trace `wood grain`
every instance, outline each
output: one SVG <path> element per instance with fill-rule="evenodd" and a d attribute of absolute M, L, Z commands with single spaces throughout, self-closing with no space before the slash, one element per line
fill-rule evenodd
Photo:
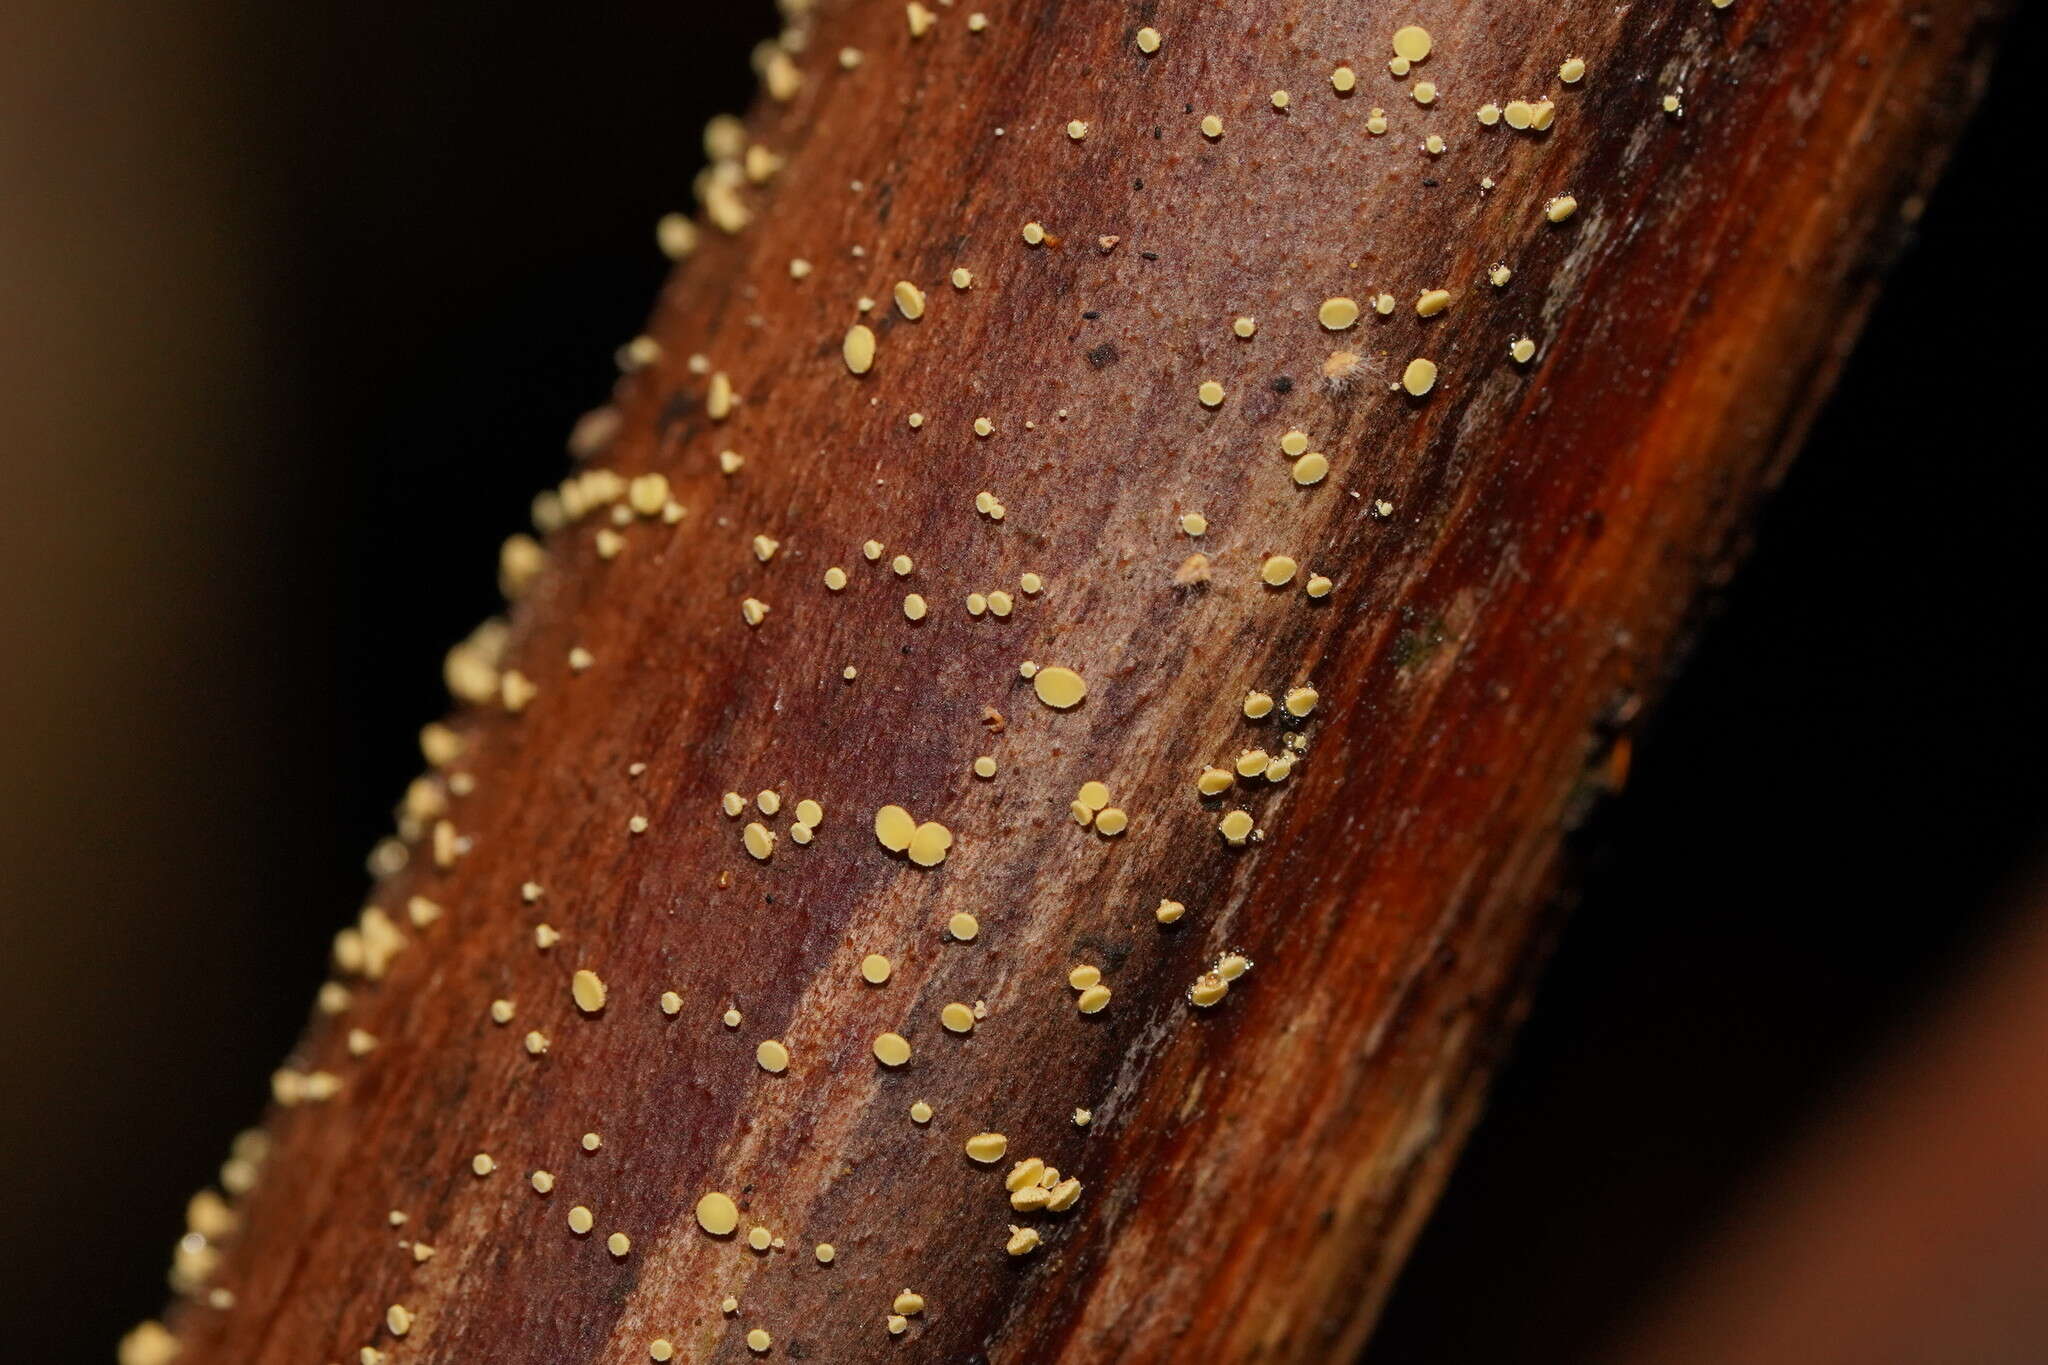
<path fill-rule="evenodd" d="M 339 1096 L 271 1112 L 272 1153 L 211 1278 L 235 1304 L 173 1308 L 184 1361 L 422 1360 L 637 1361 L 663 1336 L 688 1360 L 740 1360 L 757 1325 L 793 1360 L 1340 1360 L 1358 1347 L 1474 1113 L 1540 947 L 1568 826 L 1620 769 L 1616 751 L 1826 386 L 1976 87 L 1991 15 L 1970 3 L 1433 3 L 1411 14 L 1330 2 L 1092 6 L 1025 0 L 970 34 L 958 8 L 913 40 L 900 5 L 826 3 L 807 21 L 801 90 L 751 113 L 750 137 L 786 159 L 737 236 L 709 229 L 653 310 L 662 360 L 620 381 L 618 433 L 592 464 L 668 476 L 683 520 L 638 519 L 601 558 L 602 508 L 549 538 L 552 562 L 514 611 L 506 659 L 539 685 L 525 711 L 461 710 L 471 791 L 451 802 L 468 853 L 444 871 L 421 848 L 371 898 L 396 918 L 414 894 L 446 907 L 338 1017 L 317 1016 L 291 1065 L 341 1076 Z M 1318 688 L 1295 774 L 1199 800 L 1195 773 L 1287 732 L 1241 715 L 1245 691 Z M 1086 1184 L 1072 1213 L 1020 1216 L 961 1143 L 988 1128 Z M 718 797 L 769 788 L 825 806 L 817 838 L 752 860 Z M 951 827 L 951 857 L 927 871 L 879 848 L 869 821 L 888 802 Z M 764 1255 L 698 1230 L 691 1208 L 719 1188 L 787 1243 Z M 1434 32 L 1429 110 L 1384 70 L 1392 28 L 1413 18 Z M 1478 103 L 1546 94 L 1559 112 L 1542 136 L 1477 125 Z M 1401 306 L 1337 336 L 1315 323 L 1324 296 L 1388 291 Z M 1257 963 L 1218 1008 L 1193 1010 L 1183 992 L 1227 948 Z M 1114 841 L 1077 826 L 1067 803 L 1098 778 L 1133 821 Z M 1055 713 L 1018 674 L 1024 659 L 1080 670 L 1086 703 Z M 1048 584 L 1006 619 L 970 618 L 961 603 L 1031 570 Z M 1334 462 L 1321 486 L 1297 489 L 1276 443 L 1297 426 Z M 1259 582 L 1273 552 L 1336 580 L 1327 600 Z M 864 294 L 880 358 L 856 379 L 839 349 Z M 1113 1003 L 1083 1018 L 1064 979 L 1083 960 L 1103 967 Z M 733 378 L 740 406 L 714 421 L 693 353 Z M 587 965 L 610 986 L 601 1016 L 574 1009 L 568 977 Z M 1425 399 L 1388 390 L 1413 355 L 1443 370 Z M 884 1071 L 868 1049 L 885 1028 L 912 1040 L 912 1064 Z M 900 1340 L 883 1323 L 902 1287 L 929 1300 Z M 971 1037 L 937 1026 L 950 1000 L 988 1005 Z M 1264 837 L 1227 849 L 1217 819 L 1242 806 Z M 907 579 L 860 555 L 870 536 L 916 559 Z M 795 1059 L 780 1077 L 755 1066 L 754 1044 L 778 1037 Z M 904 277 L 930 298 L 914 323 L 887 304 Z M 1442 317 L 1416 318 L 1415 294 L 1441 284 L 1455 299 Z M 1008 1223 L 1041 1228 L 1039 1252 L 1005 1255 Z M 858 979 L 867 951 L 896 962 L 883 988 Z M 942 936 L 958 910 L 981 918 L 974 944 Z M 1211 557 L 1206 583 L 1175 582 L 1197 548 Z M 394 1302 L 418 1317 L 403 1340 L 382 1326 Z M 1550 225 L 1542 203 L 1568 191 L 1579 212 Z M 1355 374 L 1326 384 L 1330 353 L 1349 348 Z M 1577 88 L 1554 77 L 1568 54 L 1591 65 Z M 1151 58 L 1131 42 L 1140 22 L 1166 35 Z M 1327 82 L 1341 60 L 1361 77 L 1347 98 Z M 1211 524 L 1198 545 L 1175 524 L 1190 509 Z M 571 1204 L 595 1210 L 591 1236 L 569 1232 Z M 1505 348 L 1522 333 L 1541 346 L 1525 368 Z M 1169 929 L 1152 916 L 1165 896 L 1189 907 Z"/>

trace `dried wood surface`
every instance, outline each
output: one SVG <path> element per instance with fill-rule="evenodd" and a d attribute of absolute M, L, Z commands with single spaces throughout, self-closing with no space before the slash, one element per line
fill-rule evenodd
<path fill-rule="evenodd" d="M 806 20 L 800 89 L 751 113 L 748 137 L 785 159 L 736 235 L 706 227 L 648 324 L 665 354 L 618 385 L 619 428 L 590 465 L 668 477 L 683 519 L 637 518 L 603 559 L 604 508 L 549 536 L 550 563 L 515 608 L 504 660 L 538 685 L 525 709 L 462 708 L 450 818 L 468 850 L 444 870 L 425 846 L 371 892 L 408 943 L 336 1016 L 317 1015 L 290 1066 L 341 1078 L 337 1096 L 272 1110 L 269 1155 L 199 1289 L 169 1315 L 187 1361 L 638 1361 L 662 1337 L 685 1359 L 747 1360 L 751 1327 L 793 1360 L 1341 1360 L 1362 1342 L 1508 1037 L 1576 810 L 1621 768 L 1617 749 L 1826 385 L 1974 90 L 1991 22 L 1970 3 L 1499 3 L 1090 6 L 1021 0 L 974 34 L 956 6 L 914 40 L 899 4 L 824 3 Z M 981 1129 L 1085 1182 L 1067 1214 L 1018 1214 L 962 1142 Z M 1297 730 L 1309 746 L 1290 778 L 1199 799 L 1195 774 Z M 951 856 L 924 870 L 879 847 L 870 820 L 890 802 L 953 830 Z M 763 1254 L 699 1230 L 692 1207 L 718 1189 L 787 1244 Z M 1429 110 L 1384 65 L 1402 22 L 1432 30 Z M 1547 95 L 1558 111 L 1544 135 L 1478 125 L 1480 103 Z M 1314 684 L 1321 700 L 1302 724 L 1244 718 L 1244 694 Z M 1078 786 L 1105 781 L 1131 828 L 1109 840 L 1069 818 Z M 1322 298 L 1388 291 L 1400 305 L 1339 335 L 1317 325 Z M 1055 712 L 1019 674 L 1024 659 L 1080 671 L 1087 701 Z M 1211 1010 L 1184 993 L 1225 949 L 1257 965 Z M 1296 427 L 1333 461 L 1325 482 L 1297 488 L 1277 442 Z M 879 358 L 855 378 L 840 350 L 864 294 Z M 1085 1018 L 1065 978 L 1079 962 L 1099 964 L 1114 1000 Z M 740 404 L 714 421 L 693 353 L 731 377 Z M 781 817 L 722 815 L 721 793 L 781 792 Z M 590 967 L 610 989 L 598 1016 L 571 1003 L 570 973 Z M 1442 369 L 1426 398 L 1389 391 L 1414 356 Z M 912 1064 L 885 1070 L 869 1050 L 884 1029 L 911 1040 Z M 987 1002 L 971 1037 L 939 1027 L 942 1004 Z M 742 851 L 741 825 L 758 818 L 781 836 L 767 862 Z M 883 1321 L 906 1286 L 929 1302 L 896 1339 Z M 1015 593 L 1008 619 L 967 615 L 968 592 Z M 1263 837 L 1226 848 L 1218 818 L 1243 807 Z M 812 844 L 790 837 L 798 798 L 825 807 Z M 929 297 L 917 322 L 889 305 L 899 278 Z M 1265 556 L 1300 559 L 1286 588 L 1260 582 Z M 1006 1255 L 1008 1224 L 1039 1228 L 1040 1250 Z M 424 930 L 403 919 L 415 894 L 447 910 Z M 765 1038 L 789 1046 L 785 1075 L 755 1065 Z M 865 952 L 895 961 L 884 987 L 858 977 Z M 956 911 L 980 917 L 972 945 L 942 933 Z M 1418 319 L 1416 294 L 1441 285 L 1451 308 Z M 1195 551 L 1210 557 L 1207 582 L 1175 581 Z M 1356 353 L 1347 383 L 1324 381 L 1336 350 Z M 1579 211 L 1553 225 L 1542 205 L 1569 192 Z M 1575 88 L 1555 76 L 1569 54 L 1590 64 Z"/>

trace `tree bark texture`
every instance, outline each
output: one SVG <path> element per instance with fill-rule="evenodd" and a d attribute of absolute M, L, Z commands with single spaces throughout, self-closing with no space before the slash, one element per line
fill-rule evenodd
<path fill-rule="evenodd" d="M 822 2 L 745 127 L 759 176 L 715 192 L 751 218 L 737 233 L 706 224 L 647 325 L 662 353 L 618 383 L 615 429 L 587 426 L 585 468 L 664 476 L 684 515 L 614 517 L 616 490 L 554 532 L 490 665 L 532 681 L 525 706 L 467 705 L 448 721 L 462 748 L 419 792 L 410 859 L 371 892 L 397 935 L 310 1026 L 265 1126 L 269 1152 L 168 1319 L 188 1361 L 639 1361 L 663 1338 L 682 1360 L 748 1360 L 752 1328 L 789 1359 L 1337 1361 L 1358 1348 L 1481 1100 L 1541 943 L 1568 826 L 1625 765 L 1627 734 L 1831 378 L 1978 85 L 1995 15 L 1965 0 L 1353 4 L 1019 1 L 973 31 L 963 4 L 914 37 L 902 5 Z M 889 803 L 951 829 L 951 852 L 928 869 L 880 846 L 871 821 Z M 1013 1211 L 1003 1173 L 1034 1155 L 1084 1185 L 1067 1213 Z M 1198 796 L 1199 772 L 1306 741 L 1290 775 Z M 1019 672 L 1024 660 L 1080 672 L 1087 700 L 1056 711 Z M 1094 779 L 1130 820 L 1117 838 L 1077 824 L 1069 804 Z M 1547 132 L 1481 126 L 1478 105 L 1550 98 Z M 1190 1004 L 1189 987 L 1233 950 L 1256 964 L 1211 1008 Z M 1327 479 L 1297 487 L 1279 442 L 1295 428 L 1332 461 Z M 1245 694 L 1314 686 L 1308 716 L 1247 719 Z M 1407 80 L 1389 74 L 1390 34 L 1413 21 L 1435 44 Z M 709 1236 L 692 1211 L 714 1189 L 738 1201 L 738 1235 Z M 1318 324 L 1323 299 L 1396 299 L 1342 332 Z M 1112 1002 L 1084 1016 L 1067 975 L 1096 965 Z M 856 321 L 878 338 L 872 370 L 851 374 L 841 342 Z M 879 1066 L 870 1046 L 886 1030 L 911 1042 L 908 1066 Z M 1416 356 L 1441 372 L 1422 398 L 1394 388 Z M 970 1035 L 940 1027 L 952 1001 L 987 1007 Z M 994 1168 L 963 1154 L 978 1131 L 1008 1136 Z M 571 1001 L 580 968 L 607 984 L 599 1013 Z M 906 1287 L 927 1303 L 894 1337 L 884 1321 Z M 1231 848 L 1218 822 L 1241 808 L 1260 833 Z M 1001 589 L 1014 611 L 970 616 L 966 596 Z M 808 845 L 794 833 L 800 798 L 824 807 Z M 891 303 L 899 279 L 926 295 L 916 321 Z M 1285 587 L 1261 581 L 1268 555 L 1300 561 Z M 753 821 L 778 836 L 766 861 L 742 847 Z M 785 1073 L 756 1064 L 762 1039 L 787 1045 Z M 1038 1250 L 1007 1255 L 1011 1224 L 1041 1233 Z M 861 979 L 865 953 L 893 959 L 886 985 Z M 715 417 L 712 376 L 728 376 L 737 403 Z M 445 910 L 422 928 L 405 915 L 416 895 Z M 956 912 L 979 917 L 971 944 L 945 933 Z M 1441 286 L 1449 309 L 1420 318 L 1417 295 Z"/>

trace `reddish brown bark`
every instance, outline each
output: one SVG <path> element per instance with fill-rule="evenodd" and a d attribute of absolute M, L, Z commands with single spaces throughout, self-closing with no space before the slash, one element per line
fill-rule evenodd
<path fill-rule="evenodd" d="M 342 1077 L 339 1096 L 272 1114 L 274 1150 L 212 1277 L 236 1302 L 174 1312 L 188 1361 L 341 1360 L 370 1345 L 398 1360 L 634 1361 L 662 1336 L 686 1359 L 741 1359 L 757 1325 L 791 1358 L 1001 1360 L 1340 1359 L 1359 1344 L 1469 1122 L 1517 1006 L 1573 812 L 1618 769 L 1612 745 L 1670 661 L 1690 606 L 1727 566 L 1746 514 L 1793 448 L 1973 91 L 1988 22 L 1970 3 L 1425 6 L 1437 103 L 1424 111 L 1384 67 L 1396 15 L 1308 1 L 1242 14 L 1179 0 L 1117 11 L 1045 1 L 999 12 L 975 35 L 954 8 L 914 40 L 898 6 L 822 5 L 792 99 L 755 110 L 749 137 L 786 159 L 735 237 L 708 229 L 649 323 L 666 356 L 619 385 L 620 428 L 594 465 L 666 475 L 687 517 L 638 519 L 602 559 L 603 509 L 550 537 L 553 562 L 516 609 L 505 662 L 539 684 L 524 712 L 465 709 L 452 818 L 470 851 L 445 871 L 421 848 L 372 898 L 395 917 L 414 894 L 446 907 L 337 1018 L 317 1018 L 292 1065 Z M 1199 800 L 1194 775 L 1290 730 L 1240 713 L 1245 692 L 1319 689 L 1293 776 Z M 984 1128 L 1086 1182 L 1073 1212 L 1018 1215 L 961 1143 Z M 750 859 L 718 798 L 768 788 L 825 806 L 815 842 Z M 884 852 L 869 822 L 889 802 L 950 826 L 958 842 L 931 871 Z M 698 1230 L 692 1205 L 719 1188 L 788 1244 L 763 1255 Z M 1022 659 L 1079 669 L 1088 701 L 1055 713 L 1018 676 Z M 1523 95 L 1557 102 L 1547 134 L 1479 127 L 1474 107 Z M 1086 780 L 1107 781 L 1132 828 L 1106 841 L 1067 815 Z M 1218 1008 L 1193 1010 L 1183 993 L 1226 948 L 1257 963 Z M 1321 299 L 1388 291 L 1400 306 L 1337 336 L 1315 324 Z M 1276 443 L 1297 426 L 1335 465 L 1319 487 L 1296 488 Z M 961 606 L 1027 570 L 1048 584 L 1001 621 Z M 1259 581 L 1272 553 L 1336 580 L 1327 600 Z M 863 294 L 880 359 L 856 379 L 839 350 Z M 1084 960 L 1106 970 L 1110 1008 L 1083 1018 L 1065 976 Z M 714 421 L 694 353 L 732 377 L 741 405 Z M 586 1018 L 568 995 L 576 967 L 607 979 L 609 1007 Z M 937 1026 L 945 1001 L 987 1001 L 989 1016 L 965 1039 Z M 1442 367 L 1425 399 L 1388 391 L 1412 356 Z M 911 1066 L 879 1069 L 869 1040 L 889 1028 L 912 1039 Z M 895 1341 L 882 1320 L 906 1285 L 930 1304 Z M 1242 806 L 1264 840 L 1227 849 L 1217 819 Z M 908 579 L 860 555 L 870 536 L 917 561 Z M 759 1039 L 785 1040 L 795 1062 L 770 1077 L 753 1060 Z M 915 323 L 887 306 L 898 278 L 929 296 Z M 1040 1227 L 1043 1249 L 1006 1256 L 1007 1224 Z M 855 973 L 870 950 L 897 964 L 880 989 Z M 982 920 L 972 946 L 941 937 L 958 910 Z M 1452 290 L 1448 313 L 1417 318 L 1418 291 Z M 1211 558 L 1206 583 L 1175 582 L 1194 550 Z M 1348 383 L 1323 380 L 1336 349 L 1356 352 Z M 382 1326 L 394 1302 L 418 1318 L 403 1340 Z M 1554 225 L 1541 206 L 1567 192 L 1581 207 Z M 1139 22 L 1166 35 L 1156 56 L 1135 50 Z M 1574 53 L 1591 66 L 1576 88 L 1554 73 Z M 1506 355 L 1518 333 L 1541 346 L 1526 368 Z M 1189 907 L 1170 929 L 1152 917 L 1163 896 Z M 568 1230 L 572 1204 L 596 1211 L 590 1237 Z M 1189 509 L 1210 521 L 1199 544 L 1175 525 Z M 1344 61 L 1360 76 L 1347 98 L 1327 78 Z"/>

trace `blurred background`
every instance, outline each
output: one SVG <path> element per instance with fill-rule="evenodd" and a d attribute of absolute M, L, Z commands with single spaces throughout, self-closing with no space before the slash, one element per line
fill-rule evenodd
<path fill-rule="evenodd" d="M 687 201 L 704 119 L 749 97 L 748 47 L 775 28 L 771 7 L 592 0 L 531 24 L 480 0 L 398 7 L 320 0 L 249 6 L 218 0 L 11 0 L 0 29 L 0 671 L 0 1153 L 6 1355 L 31 1361 L 106 1360 L 121 1329 L 158 1309 L 185 1198 L 213 1175 L 307 1014 L 332 932 L 360 903 L 364 858 L 417 762 L 416 727 L 441 712 L 440 652 L 495 606 L 494 547 L 561 470 L 569 423 L 608 391 L 613 347 L 636 332 L 663 272 L 652 223 Z M 2014 134 L 2033 114 L 2025 54 L 2041 54 L 2039 7 L 2015 28 L 1989 98 L 1799 462 L 1636 752 L 1632 782 L 1576 839 L 1586 870 L 1528 1024 L 1365 1361 L 1574 1362 L 1625 1330 L 1782 1178 L 1782 1164 L 1836 1140 L 1842 1105 L 1877 1092 L 1945 1000 L 1966 999 L 2040 877 L 2048 811 L 2048 654 L 2032 642 L 2048 604 L 2036 548 L 2048 474 L 1999 401 L 2035 381 L 2034 341 L 1978 321 L 2005 290 L 1986 274 L 2033 268 Z"/>

